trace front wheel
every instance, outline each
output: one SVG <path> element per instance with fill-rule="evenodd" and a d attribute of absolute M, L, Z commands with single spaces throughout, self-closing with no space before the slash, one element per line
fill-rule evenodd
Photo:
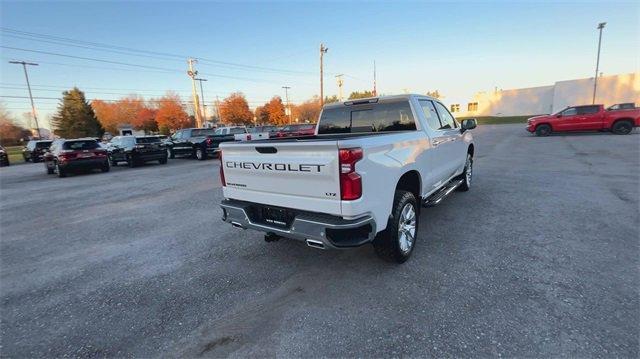
<path fill-rule="evenodd" d="M 625 135 L 630 134 L 633 129 L 633 123 L 629 121 L 624 120 L 622 121 L 616 121 L 612 127 L 612 133 L 620 135 Z"/>
<path fill-rule="evenodd" d="M 166 164 L 168 160 L 167 161 L 167 157 L 163 157 L 165 158 L 161 158 L 159 161 L 160 164 Z"/>
<path fill-rule="evenodd" d="M 130 155 L 128 156 L 127 157 L 127 163 L 130 168 L 133 168 L 137 166 L 137 163 L 134 157 Z"/>
<path fill-rule="evenodd" d="M 551 126 L 550 126 L 546 124 L 542 124 L 537 127 L 535 132 L 537 136 L 546 136 L 550 135 L 552 131 Z"/>
<path fill-rule="evenodd" d="M 398 190 L 395 193 L 391 215 L 388 221 L 387 228 L 378 235 L 373 243 L 374 248 L 378 256 L 386 260 L 398 263 L 404 263 L 410 257 L 415 246 L 419 226 L 418 205 L 416 199 L 412 192 Z"/>
<path fill-rule="evenodd" d="M 167 148 L 166 153 L 167 151 L 167 157 L 171 159 L 174 159 L 175 158 L 175 154 L 173 150 L 171 148 Z"/>
<path fill-rule="evenodd" d="M 206 153 L 202 148 L 199 147 L 196 149 L 195 156 L 198 160 L 204 160 L 207 158 L 207 154 Z"/>

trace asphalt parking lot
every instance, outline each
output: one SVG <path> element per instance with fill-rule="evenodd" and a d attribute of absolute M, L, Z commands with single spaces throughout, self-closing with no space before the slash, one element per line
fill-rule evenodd
<path fill-rule="evenodd" d="M 264 242 L 260 233 L 235 229 L 221 221 L 218 204 L 221 197 L 217 161 L 170 160 L 168 164 L 134 168 L 113 168 L 111 172 L 80 175 L 62 179 L 46 175 L 42 164 L 25 164 L 0 169 L 0 241 L 1 355 L 5 357 L 118 356 L 167 357 L 200 356 L 371 357 L 404 356 L 471 357 L 505 356 L 638 357 L 640 328 L 640 247 L 640 133 L 620 137 L 604 133 L 532 137 L 519 125 L 501 125 L 476 128 L 476 153 L 474 186 L 470 192 L 453 194 L 439 206 L 423 210 L 419 239 L 413 257 L 402 266 L 379 261 L 370 245 L 349 251 L 321 251 L 293 241 Z"/>

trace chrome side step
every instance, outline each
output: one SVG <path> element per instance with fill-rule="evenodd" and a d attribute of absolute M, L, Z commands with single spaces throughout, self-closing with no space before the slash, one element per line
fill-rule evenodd
<path fill-rule="evenodd" d="M 450 194 L 464 182 L 464 179 L 459 179 L 457 180 L 453 180 L 448 183 L 439 190 L 424 200 L 423 201 L 423 207 L 432 207 L 437 205 L 445 198 Z"/>

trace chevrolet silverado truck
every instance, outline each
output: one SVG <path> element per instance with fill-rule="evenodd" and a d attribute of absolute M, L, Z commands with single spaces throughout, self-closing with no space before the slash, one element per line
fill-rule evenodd
<path fill-rule="evenodd" d="M 434 206 L 455 190 L 467 191 L 471 187 L 473 158 L 475 150 L 470 130 L 476 127 L 475 119 L 464 120 L 460 125 L 438 99 L 419 95 L 400 95 L 364 99 L 324 105 L 314 135 L 246 142 L 221 143 L 220 174 L 223 188 L 222 219 L 236 227 L 265 232 L 265 241 L 273 241 L 284 237 L 300 240 L 315 248 L 347 248 L 372 243 L 377 253 L 385 259 L 401 263 L 410 257 L 417 239 L 421 206 Z"/>
<path fill-rule="evenodd" d="M 640 126 L 640 109 L 635 107 L 635 105 L 626 103 L 628 104 L 617 104 L 605 109 L 603 105 L 589 105 L 568 107 L 554 114 L 533 117 L 528 119 L 526 130 L 539 136 L 547 136 L 554 132 L 591 131 L 610 131 L 615 134 L 627 134 L 631 133 L 634 127 Z"/>

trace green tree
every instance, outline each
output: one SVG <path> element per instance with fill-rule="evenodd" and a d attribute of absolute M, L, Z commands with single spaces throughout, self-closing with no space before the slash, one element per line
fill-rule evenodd
<path fill-rule="evenodd" d="M 331 96 L 325 96 L 324 104 L 329 103 L 338 102 L 339 100 L 337 95 L 333 95 Z"/>
<path fill-rule="evenodd" d="M 355 91 L 350 94 L 348 98 L 348 99 L 352 100 L 353 99 L 358 99 L 365 98 L 374 97 L 373 91 L 365 90 L 361 92 L 359 91 Z"/>
<path fill-rule="evenodd" d="M 61 137 L 66 138 L 95 137 L 101 137 L 104 132 L 104 129 L 98 120 L 92 108 L 86 100 L 84 93 L 75 87 L 72 90 L 63 92 L 63 97 L 58 107 L 58 111 L 51 121 L 55 134 Z"/>

